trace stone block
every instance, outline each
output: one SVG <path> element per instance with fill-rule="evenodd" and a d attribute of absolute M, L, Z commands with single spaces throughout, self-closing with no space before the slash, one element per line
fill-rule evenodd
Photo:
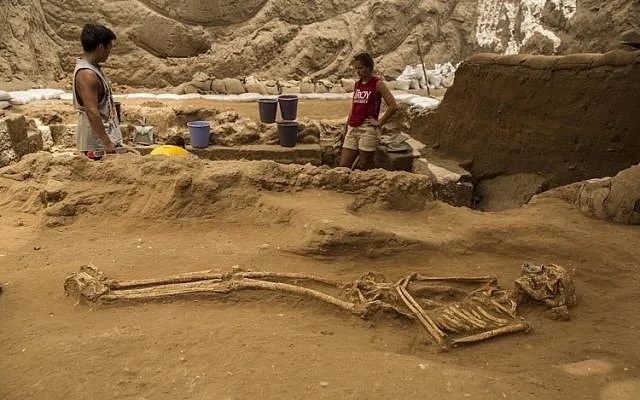
<path fill-rule="evenodd" d="M 413 165 L 413 173 L 426 175 L 432 178 L 433 182 L 432 188 L 433 188 L 434 197 L 439 200 L 455 206 L 463 206 L 470 207 L 472 203 L 473 191 L 473 185 L 471 182 L 471 175 L 465 171 L 461 171 L 457 172 L 439 165 L 430 162 L 424 158 L 417 158 Z"/>
<path fill-rule="evenodd" d="M 42 136 L 38 130 L 31 130 L 24 116 L 16 114 L 11 116 L 0 119 L 0 167 L 3 167 L 11 163 L 19 161 L 21 157 L 27 154 L 38 151 L 43 150 L 43 143 Z"/>
<path fill-rule="evenodd" d="M 28 151 L 24 154 L 32 153 L 44 150 L 44 142 L 42 134 L 38 131 L 35 132 L 30 130 L 27 134 Z"/>
<path fill-rule="evenodd" d="M 416 156 L 412 150 L 410 150 L 403 152 L 389 152 L 387 148 L 383 146 L 379 146 L 375 156 L 375 167 L 393 171 L 398 170 L 411 172 L 413 168 L 413 163 Z"/>
<path fill-rule="evenodd" d="M 67 148 L 71 147 L 75 147 L 75 132 L 76 124 L 53 124 L 49 126 L 53 143 L 54 145 Z"/>

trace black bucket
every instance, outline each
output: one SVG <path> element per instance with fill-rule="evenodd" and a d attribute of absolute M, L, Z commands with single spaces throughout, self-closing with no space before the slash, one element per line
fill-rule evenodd
<path fill-rule="evenodd" d="M 293 147 L 297 144 L 298 128 L 298 123 L 294 121 L 285 121 L 277 123 L 277 128 L 279 140 L 280 145 L 284 147 Z"/>
<path fill-rule="evenodd" d="M 297 111 L 298 99 L 297 95 L 279 95 L 278 98 L 278 102 L 280 109 L 282 119 L 290 121 L 296 120 L 297 115 Z"/>
<path fill-rule="evenodd" d="M 275 122 L 276 118 L 277 104 L 278 106 L 277 100 L 273 99 L 259 99 L 258 102 L 259 110 L 259 114 L 261 122 L 266 123 L 271 123 Z"/>
<path fill-rule="evenodd" d="M 120 123 L 122 122 L 121 113 L 121 103 L 119 102 L 114 102 L 114 106 L 115 108 L 118 121 L 118 123 Z"/>

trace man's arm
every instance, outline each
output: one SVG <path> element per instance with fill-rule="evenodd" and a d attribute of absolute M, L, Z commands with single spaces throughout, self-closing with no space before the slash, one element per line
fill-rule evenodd
<path fill-rule="evenodd" d="M 102 119 L 99 113 L 98 108 L 99 93 L 101 85 L 99 80 L 95 73 L 88 69 L 83 69 L 77 72 L 75 79 L 77 93 L 82 102 L 90 124 L 93 131 L 102 142 L 106 153 L 114 153 L 114 146 L 111 140 L 105 130 Z"/>
<path fill-rule="evenodd" d="M 377 126 L 383 126 L 390 118 L 394 114 L 398 107 L 395 99 L 393 95 L 386 84 L 381 80 L 376 84 L 378 93 L 380 93 L 386 104 L 387 108 L 382 118 L 377 121 Z"/>

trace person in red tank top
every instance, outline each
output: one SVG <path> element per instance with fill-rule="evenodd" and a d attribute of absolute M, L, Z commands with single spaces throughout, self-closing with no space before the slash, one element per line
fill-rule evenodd
<path fill-rule="evenodd" d="M 341 167 L 352 168 L 358 158 L 358 169 L 365 170 L 373 167 L 374 156 L 377 149 L 381 128 L 397 109 L 397 104 L 393 96 L 383 80 L 373 74 L 374 62 L 371 56 L 365 52 L 355 56 L 353 63 L 359 78 L 355 85 L 351 108 L 343 134 L 343 140 L 340 163 Z M 386 110 L 381 119 L 379 116 L 382 99 L 386 104 Z"/>

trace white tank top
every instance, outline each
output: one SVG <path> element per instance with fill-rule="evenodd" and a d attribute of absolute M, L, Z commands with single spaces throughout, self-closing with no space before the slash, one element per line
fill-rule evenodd
<path fill-rule="evenodd" d="M 75 82 L 78 71 L 84 69 L 92 70 L 96 74 L 104 89 L 104 94 L 98 105 L 98 110 L 104 125 L 107 133 L 115 145 L 122 145 L 122 136 L 116 114 L 109 82 L 99 66 L 91 63 L 83 59 L 78 59 L 75 67 L 73 83 L 73 102 L 74 108 L 79 112 L 79 119 L 76 128 L 76 145 L 79 151 L 90 151 L 101 150 L 103 147 L 103 143 L 93 131 L 84 107 L 79 101 Z"/>

